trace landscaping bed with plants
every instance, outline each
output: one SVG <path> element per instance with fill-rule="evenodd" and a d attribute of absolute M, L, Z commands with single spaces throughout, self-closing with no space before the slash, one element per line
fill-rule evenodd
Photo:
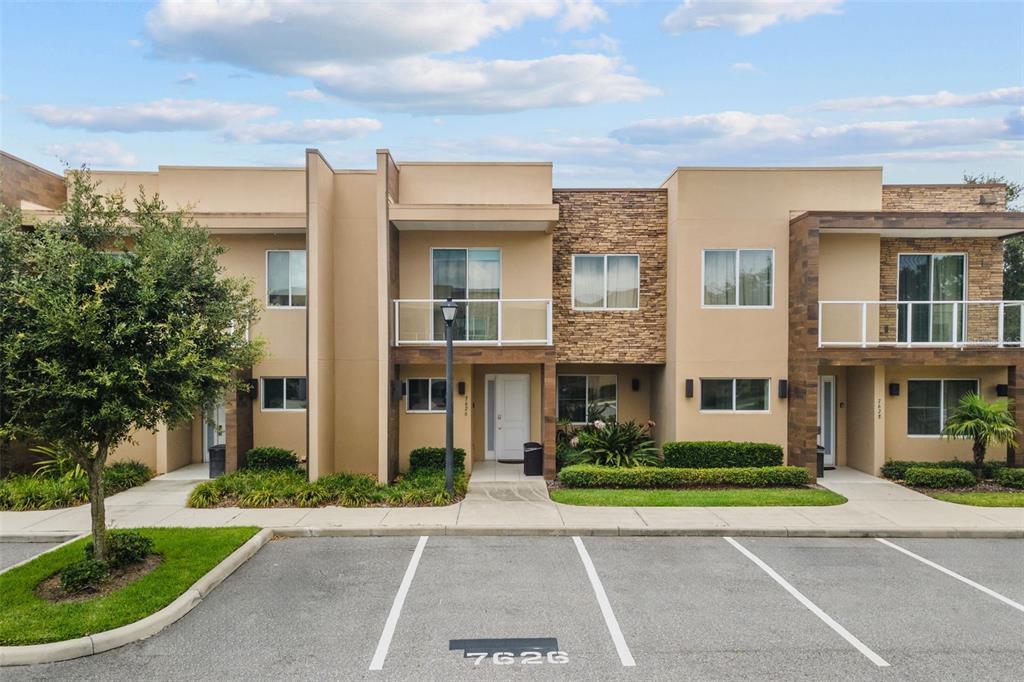
<path fill-rule="evenodd" d="M 189 495 L 189 507 L 200 508 L 235 506 L 252 508 L 341 506 L 350 507 L 393 506 L 443 506 L 456 502 L 465 495 L 468 483 L 464 468 L 465 451 L 455 450 L 455 496 L 449 495 L 445 489 L 443 448 L 420 448 L 410 454 L 410 470 L 390 485 L 381 484 L 371 475 L 342 473 L 326 475 L 314 481 L 308 481 L 293 452 L 276 448 L 257 448 L 246 454 L 246 468 L 199 484 Z"/>
<path fill-rule="evenodd" d="M 895 460 L 886 463 L 881 469 L 882 476 L 940 500 L 960 504 L 990 507 L 1024 507 L 1024 468 L 1009 468 L 999 462 L 984 462 L 979 470 L 973 461 L 952 460 L 936 462 L 926 462 Z"/>
<path fill-rule="evenodd" d="M 131 531 L 109 531 L 107 561 L 98 563 L 91 558 L 91 541 L 85 538 L 47 553 L 0 575 L 0 645 L 26 645 L 67 640 L 113 629 L 140 620 L 164 608 L 254 535 L 258 528 L 239 527 L 231 528 L 148 528 Z"/>
<path fill-rule="evenodd" d="M 0 510 L 24 511 L 57 509 L 85 504 L 89 501 L 88 480 L 84 472 L 72 466 L 69 470 L 41 467 L 32 475 L 15 475 L 0 479 Z M 133 461 L 122 461 L 107 466 L 104 470 L 104 494 L 109 496 L 143 484 L 155 475 L 146 465 Z"/>

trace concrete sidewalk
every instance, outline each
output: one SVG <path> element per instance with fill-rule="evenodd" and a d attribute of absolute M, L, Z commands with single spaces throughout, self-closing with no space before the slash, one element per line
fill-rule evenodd
<path fill-rule="evenodd" d="M 818 483 L 849 498 L 847 504 L 824 507 L 589 507 L 557 504 L 548 498 L 546 484 L 540 480 L 481 481 L 475 477 L 464 501 L 447 507 L 377 508 L 344 508 L 340 507 L 252 509 L 232 508 L 190 509 L 185 506 L 188 493 L 198 481 L 179 475 L 160 476 L 138 488 L 112 496 L 107 501 L 107 517 L 110 527 L 171 526 L 199 527 L 251 525 L 270 528 L 285 535 L 391 535 L 395 534 L 504 535 L 734 535 L 841 537 L 873 536 L 896 537 L 1001 537 L 1024 538 L 1024 508 L 982 508 L 942 502 L 890 482 L 848 469 L 831 470 Z M 89 506 L 68 509 L 30 512 L 0 512 L 0 539 L 42 538 L 81 533 L 89 528 Z"/>

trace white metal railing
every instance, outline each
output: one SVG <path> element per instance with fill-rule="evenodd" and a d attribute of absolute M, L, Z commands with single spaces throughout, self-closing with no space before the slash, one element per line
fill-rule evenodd
<path fill-rule="evenodd" d="M 453 327 L 454 343 L 466 345 L 553 345 L 552 299 L 459 299 L 452 301 L 458 305 L 457 317 Z M 394 304 L 394 333 L 395 345 L 433 345 L 444 344 L 444 325 L 439 308 L 444 299 L 395 299 Z"/>
<path fill-rule="evenodd" d="M 857 346 L 864 348 L 885 346 L 908 347 L 974 347 L 1021 348 L 1024 337 L 1024 301 L 903 301 L 827 300 L 818 303 L 818 347 Z"/>

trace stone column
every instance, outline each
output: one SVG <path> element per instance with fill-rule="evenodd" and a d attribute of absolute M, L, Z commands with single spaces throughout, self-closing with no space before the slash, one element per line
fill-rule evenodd
<path fill-rule="evenodd" d="M 1008 446 L 1006 461 L 1008 466 L 1024 467 L 1024 363 L 1008 366 L 1008 396 L 1011 400 L 1011 410 L 1014 414 L 1017 427 L 1023 432 L 1015 437 L 1021 447 L 1016 449 Z"/>
<path fill-rule="evenodd" d="M 791 360 L 789 366 L 788 423 L 787 464 L 794 466 L 801 466 L 807 468 L 813 476 L 816 472 L 818 392 L 818 377 L 817 364 L 814 360 L 803 358 L 799 360 Z"/>
<path fill-rule="evenodd" d="M 543 363 L 541 372 L 542 388 L 542 397 L 541 401 L 542 415 L 542 443 L 544 451 L 544 462 L 543 469 L 544 477 L 549 480 L 553 479 L 556 473 L 556 437 L 557 417 L 556 366 L 553 358 Z"/>

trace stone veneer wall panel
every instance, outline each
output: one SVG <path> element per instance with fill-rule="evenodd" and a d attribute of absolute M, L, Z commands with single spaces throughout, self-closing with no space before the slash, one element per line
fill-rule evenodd
<path fill-rule="evenodd" d="M 667 192 L 661 189 L 647 190 L 616 189 L 612 190 L 553 190 L 553 202 L 560 206 L 559 220 L 554 229 L 553 242 L 553 329 L 557 362 L 655 364 L 664 363 L 666 358 Z M 577 311 L 572 308 L 572 254 L 640 254 L 640 308 L 636 311 Z"/>
<path fill-rule="evenodd" d="M 882 189 L 882 210 L 887 211 L 967 212 L 997 212 L 1006 210 L 1006 196 L 1005 185 L 997 184 L 961 184 L 959 185 L 884 185 Z"/>

